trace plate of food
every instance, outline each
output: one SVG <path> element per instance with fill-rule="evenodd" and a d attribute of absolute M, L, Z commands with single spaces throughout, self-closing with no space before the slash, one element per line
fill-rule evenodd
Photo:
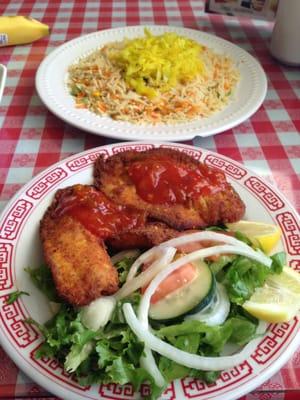
<path fill-rule="evenodd" d="M 191 139 L 197 136 L 209 136 L 231 128 L 241 123 L 252 115 L 262 103 L 266 95 L 267 81 L 264 71 L 258 61 L 243 49 L 219 37 L 196 30 L 167 26 L 132 26 L 101 31 L 82 36 L 66 43 L 51 52 L 41 63 L 36 74 L 36 88 L 41 99 L 48 108 L 61 119 L 79 128 L 99 135 L 130 140 L 164 140 L 175 141 Z"/>
<path fill-rule="evenodd" d="M 298 250 L 299 216 L 283 195 L 265 181 L 235 161 L 213 152 L 187 145 L 163 142 L 127 142 L 95 148 L 70 157 L 48 168 L 23 187 L 5 208 L 0 221 L 1 278 L 0 329 L 1 345 L 17 365 L 36 382 L 57 396 L 66 399 L 177 399 L 190 398 L 219 400 L 237 398 L 253 390 L 281 368 L 299 346 L 299 274 L 300 258 Z"/>

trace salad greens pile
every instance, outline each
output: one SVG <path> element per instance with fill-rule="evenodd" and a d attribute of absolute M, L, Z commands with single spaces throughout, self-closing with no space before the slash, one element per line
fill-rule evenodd
<path fill-rule="evenodd" d="M 166 387 L 158 387 L 151 376 L 140 364 L 140 359 L 144 349 L 144 344 L 140 342 L 127 324 L 123 315 L 122 306 L 125 302 L 130 302 L 136 311 L 141 298 L 140 292 L 135 292 L 129 297 L 118 302 L 107 325 L 95 332 L 87 328 L 82 322 L 82 311 L 60 301 L 56 293 L 50 270 L 47 266 L 43 265 L 38 269 L 26 269 L 36 286 L 41 289 L 51 302 L 60 302 L 59 311 L 44 326 L 31 319 L 25 321 L 37 326 L 43 335 L 45 340 L 36 353 L 37 358 L 44 356 L 56 358 L 64 367 L 68 371 L 73 373 L 80 384 L 85 385 L 96 383 L 114 383 L 121 384 L 132 383 L 135 390 L 139 389 L 143 382 L 149 383 L 151 390 L 150 399 L 157 399 Z M 231 308 L 228 318 L 222 325 L 214 326 L 209 326 L 202 322 L 194 320 L 179 321 L 175 324 L 151 321 L 153 332 L 160 338 L 182 350 L 195 354 L 206 356 L 219 356 L 226 343 L 233 343 L 239 346 L 244 345 L 256 336 L 256 329 L 258 321 L 244 310 L 241 306 L 243 302 L 250 298 L 256 288 L 263 285 L 268 275 L 281 272 L 285 261 L 284 252 L 272 256 L 272 266 L 268 267 L 242 256 L 222 255 L 216 262 L 210 262 L 210 268 L 214 273 L 217 280 L 225 286 L 231 303 Z M 219 377 L 220 371 L 201 371 L 185 367 L 157 354 L 154 354 L 159 369 L 166 381 L 166 385 L 172 380 L 188 376 L 199 378 L 209 383 L 213 382 Z M 123 283 L 134 259 L 122 259 L 116 266 Z M 11 301 L 21 295 L 14 292 L 11 296 Z"/>

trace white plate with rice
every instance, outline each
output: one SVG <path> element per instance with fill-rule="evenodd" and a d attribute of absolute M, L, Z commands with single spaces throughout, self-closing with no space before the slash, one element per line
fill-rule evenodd
<path fill-rule="evenodd" d="M 83 130 L 115 139 L 134 140 L 165 140 L 176 141 L 192 139 L 196 136 L 204 137 L 220 133 L 241 123 L 255 113 L 262 103 L 265 97 L 267 89 L 267 80 L 263 69 L 256 59 L 241 48 L 221 38 L 200 31 L 184 28 L 165 26 L 147 26 L 150 32 L 156 36 L 169 32 L 191 39 L 204 46 L 221 60 L 228 59 L 237 72 L 238 78 L 237 83 L 228 93 L 228 100 L 214 109 L 210 104 L 219 102 L 218 98 L 208 99 L 203 95 L 203 103 L 211 109 L 213 113 L 204 113 L 191 119 L 183 118 L 167 97 L 163 100 L 169 108 L 170 116 L 166 122 L 160 122 L 160 114 L 153 119 L 140 117 L 124 116 L 120 104 L 106 104 L 108 110 L 117 110 L 118 114 L 110 115 L 108 111 L 97 113 L 86 108 L 80 108 L 76 107 L 75 97 L 71 95 L 70 83 L 70 66 L 84 61 L 86 57 L 108 44 L 115 42 L 121 42 L 125 39 L 133 39 L 144 36 L 145 26 L 132 26 L 101 31 L 86 35 L 70 41 L 59 47 L 47 56 L 39 66 L 36 77 L 36 87 L 40 97 L 49 110 L 66 122 Z M 137 95 L 129 90 L 124 89 L 125 97 L 133 97 L 142 103 L 146 103 L 145 96 Z M 108 97 L 119 89 L 112 88 L 109 80 L 104 80 L 109 92 Z M 185 96 L 188 101 L 190 97 L 185 91 Z M 194 85 L 190 84 L 191 90 Z M 124 99 L 119 100 L 124 103 Z M 210 84 L 212 88 L 212 79 Z"/>

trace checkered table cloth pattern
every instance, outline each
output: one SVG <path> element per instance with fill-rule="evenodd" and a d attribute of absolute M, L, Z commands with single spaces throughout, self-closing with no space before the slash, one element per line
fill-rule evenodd
<path fill-rule="evenodd" d="M 221 134 L 207 138 L 196 138 L 188 143 L 218 152 L 242 163 L 257 174 L 266 178 L 278 187 L 296 208 L 300 210 L 300 185 L 299 181 L 300 163 L 300 69 L 281 66 L 269 55 L 268 46 L 273 24 L 263 21 L 205 13 L 204 0 L 129 0 L 125 1 L 107 0 L 23 0 L 5 0 L 0 2 L 0 15 L 28 15 L 51 26 L 51 35 L 30 45 L 0 48 L 0 62 L 8 67 L 8 75 L 0 110 L 0 210 L 17 190 L 39 172 L 54 163 L 72 154 L 94 147 L 110 143 L 110 139 L 86 133 L 64 123 L 49 112 L 40 101 L 35 90 L 34 81 L 37 68 L 42 59 L 59 45 L 78 36 L 106 28 L 143 24 L 161 24 L 183 26 L 200 30 L 220 36 L 242 47 L 259 60 L 266 72 L 268 79 L 268 91 L 264 103 L 253 116 L 240 125 Z M 300 354 L 296 353 L 287 365 L 254 393 L 247 395 L 244 399 L 300 399 Z M 18 370 L 5 352 L 0 347 L 0 398 L 42 398 L 50 396 Z"/>

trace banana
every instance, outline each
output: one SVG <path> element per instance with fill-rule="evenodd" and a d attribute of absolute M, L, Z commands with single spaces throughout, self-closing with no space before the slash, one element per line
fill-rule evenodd
<path fill-rule="evenodd" d="M 43 37 L 48 35 L 50 32 L 48 25 L 42 23 L 32 18 L 23 16 L 0 16 L 0 47 L 14 45 L 30 43 Z"/>

